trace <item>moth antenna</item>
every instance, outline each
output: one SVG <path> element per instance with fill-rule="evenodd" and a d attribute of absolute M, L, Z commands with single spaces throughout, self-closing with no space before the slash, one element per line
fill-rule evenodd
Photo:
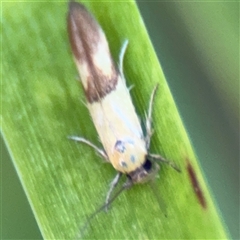
<path fill-rule="evenodd" d="M 96 215 L 108 207 L 109 207 L 112 202 L 125 190 L 130 188 L 133 184 L 134 183 L 130 180 L 132 179 L 128 179 L 122 186 L 115 194 L 107 203 L 105 203 L 89 216 L 86 221 L 82 228 L 80 230 L 80 234 L 74 239 L 82 239 L 83 237 L 83 235 L 86 229 L 90 223 L 92 219 L 96 217 Z"/>

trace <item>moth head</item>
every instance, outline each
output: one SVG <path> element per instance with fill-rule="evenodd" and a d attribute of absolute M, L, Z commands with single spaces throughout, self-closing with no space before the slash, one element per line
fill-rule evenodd
<path fill-rule="evenodd" d="M 146 157 L 146 159 L 143 165 L 142 165 L 133 171 L 129 173 L 128 172 L 128 177 L 130 178 L 133 183 L 142 183 L 147 182 L 150 180 L 154 179 L 158 171 L 160 170 L 160 166 L 154 162 L 153 162 Z"/>

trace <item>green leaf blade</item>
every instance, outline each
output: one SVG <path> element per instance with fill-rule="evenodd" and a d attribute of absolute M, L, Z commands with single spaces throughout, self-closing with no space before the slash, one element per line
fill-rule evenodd
<path fill-rule="evenodd" d="M 63 239 L 74 238 L 88 215 L 95 211 L 104 201 L 108 185 L 116 173 L 111 166 L 103 163 L 93 150 L 85 146 L 68 140 L 68 135 L 81 135 L 101 146 L 87 110 L 80 100 L 83 96 L 83 91 L 75 79 L 76 73 L 69 46 L 66 28 L 66 3 L 24 3 L 20 2 L 13 6 L 11 3 L 3 3 L 3 14 L 9 22 L 3 22 L 3 59 L 7 60 L 3 66 L 2 131 L 18 173 L 44 238 L 49 239 Z M 159 208 L 158 203 L 148 184 L 135 186 L 130 190 L 125 192 L 113 203 L 109 212 L 100 214 L 93 220 L 84 237 L 91 239 L 99 238 L 116 239 L 171 239 L 178 238 L 187 239 L 206 238 L 222 239 L 227 237 L 199 168 L 193 151 L 171 95 L 158 61 L 137 8 L 134 2 L 90 2 L 86 3 L 99 21 L 106 33 L 114 57 L 117 62 L 119 52 L 124 39 L 129 39 L 129 45 L 124 62 L 124 70 L 128 86 L 134 85 L 131 94 L 138 113 L 143 120 L 153 86 L 160 84 L 153 112 L 154 133 L 150 150 L 172 160 L 181 167 L 181 175 L 163 164 L 156 184 L 167 206 L 167 219 Z M 186 170 L 188 159 L 193 165 L 207 204 L 206 210 L 199 203 Z"/>

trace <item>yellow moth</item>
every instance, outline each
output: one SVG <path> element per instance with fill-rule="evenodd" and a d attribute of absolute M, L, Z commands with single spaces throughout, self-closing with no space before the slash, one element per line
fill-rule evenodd
<path fill-rule="evenodd" d="M 153 178 L 159 169 L 156 160 L 168 163 L 175 168 L 174 164 L 159 155 L 149 153 L 150 142 L 152 133 L 151 122 L 152 106 L 157 87 L 155 87 L 151 95 L 148 112 L 146 118 L 146 136 L 144 134 L 130 96 L 129 90 L 126 84 L 122 69 L 123 65 L 123 58 L 127 45 L 127 40 L 123 45 L 119 59 L 119 70 L 116 66 L 112 59 L 106 37 L 101 27 L 94 18 L 83 5 L 75 2 L 69 2 L 68 25 L 68 30 L 70 42 L 74 58 L 80 77 L 86 97 L 87 105 L 95 127 L 102 143 L 104 150 L 98 148 L 94 144 L 82 137 L 78 137 L 74 136 L 69 138 L 89 145 L 95 149 L 99 154 L 115 168 L 118 173 L 112 182 L 110 189 L 107 195 L 105 207 L 111 202 L 110 197 L 112 191 L 117 184 L 122 174 L 127 174 L 127 181 L 122 188 L 127 188 L 136 183 L 141 183 Z"/>

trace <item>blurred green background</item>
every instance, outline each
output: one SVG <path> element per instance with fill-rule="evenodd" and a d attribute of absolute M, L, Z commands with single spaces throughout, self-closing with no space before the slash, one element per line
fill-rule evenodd
<path fill-rule="evenodd" d="M 233 239 L 239 239 L 239 126 L 239 2 L 200 1 L 196 2 L 139 2 L 138 5 L 162 66 L 172 93 L 194 147 L 204 173 L 219 209 Z M 1 199 L 2 223 L 0 227 L 1 239 L 38 239 L 42 238 L 12 163 L 5 146 L 1 138 L 1 155 L 2 162 L 1 166 L 2 186 Z M 4 11 L 4 2 L 1 9 Z"/>

